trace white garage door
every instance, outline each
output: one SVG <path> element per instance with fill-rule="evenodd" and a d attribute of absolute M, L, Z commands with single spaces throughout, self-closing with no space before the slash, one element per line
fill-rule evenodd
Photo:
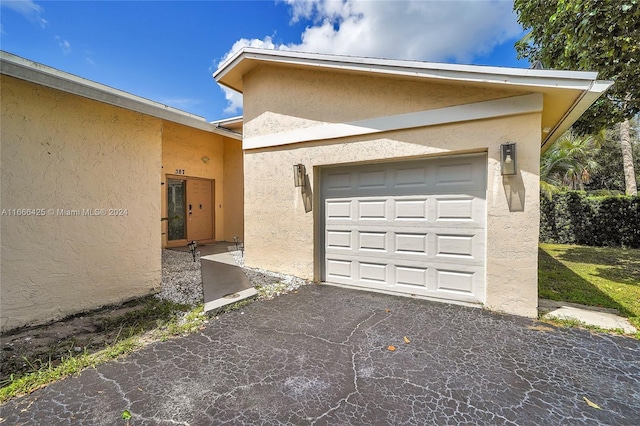
<path fill-rule="evenodd" d="M 360 166 L 331 167 L 323 169 L 321 179 L 324 260 L 322 275 L 323 281 L 382 291 L 424 296 L 476 303 L 484 301 L 485 287 L 486 199 L 486 155 L 474 155 L 392 163 L 379 163 Z"/>

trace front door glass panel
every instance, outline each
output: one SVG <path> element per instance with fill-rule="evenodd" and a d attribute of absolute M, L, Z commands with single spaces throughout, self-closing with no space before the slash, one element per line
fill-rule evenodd
<path fill-rule="evenodd" d="M 168 240 L 180 240 L 186 238 L 185 216 L 186 196 L 186 183 L 184 180 L 168 179 L 168 195 L 167 199 L 168 205 Z"/>

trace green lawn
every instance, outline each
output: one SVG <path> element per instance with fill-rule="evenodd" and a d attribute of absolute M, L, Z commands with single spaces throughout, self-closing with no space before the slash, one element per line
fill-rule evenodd
<path fill-rule="evenodd" d="M 539 296 L 542 298 L 616 309 L 632 323 L 636 328 L 640 330 L 640 250 L 615 248 L 551 244 L 540 244 L 539 253 Z"/>

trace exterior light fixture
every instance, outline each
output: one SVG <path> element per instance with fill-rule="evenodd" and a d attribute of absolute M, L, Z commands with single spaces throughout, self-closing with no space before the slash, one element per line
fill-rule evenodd
<path fill-rule="evenodd" d="M 501 158 L 501 175 L 513 175 L 517 174 L 516 149 L 516 143 L 507 143 L 505 144 L 501 144 L 500 148 Z"/>
<path fill-rule="evenodd" d="M 294 183 L 295 187 L 304 187 L 305 183 L 306 170 L 304 165 L 302 164 L 297 164 L 293 166 L 294 176 Z"/>
<path fill-rule="evenodd" d="M 193 260 L 195 263 L 196 259 L 196 255 L 197 241 L 194 240 L 189 243 L 188 244 L 189 251 L 190 251 L 193 257 Z"/>

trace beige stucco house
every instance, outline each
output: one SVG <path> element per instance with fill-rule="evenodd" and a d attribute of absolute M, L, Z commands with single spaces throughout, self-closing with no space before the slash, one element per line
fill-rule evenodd
<path fill-rule="evenodd" d="M 568 128 L 611 83 L 595 81 L 596 73 L 495 68 L 311 54 L 246 48 L 227 60 L 214 75 L 218 82 L 244 94 L 244 116 L 215 122 L 2 52 L 1 64 L 0 323 L 1 331 L 45 322 L 158 291 L 161 278 L 161 249 L 188 243 L 244 239 L 246 264 L 330 284 L 472 305 L 527 316 L 537 315 L 538 178 L 540 151 Z"/>
<path fill-rule="evenodd" d="M 43 323 L 83 311 L 153 293 L 159 290 L 161 279 L 161 247 L 187 244 L 187 240 L 222 241 L 243 235 L 243 186 L 241 134 L 241 119 L 210 123 L 197 116 L 2 52 L 0 83 L 1 126 L 0 141 L 1 190 L 0 197 L 0 329 L 4 331 L 22 326 Z"/>
<path fill-rule="evenodd" d="M 541 150 L 571 125 L 611 83 L 596 81 L 596 73 L 502 68 L 374 59 L 246 48 L 224 62 L 213 76 L 219 83 L 244 94 L 244 195 L 246 264 L 322 282 L 394 294 L 415 296 L 471 305 L 532 317 L 537 315 L 537 260 L 539 221 L 539 160 Z"/>

